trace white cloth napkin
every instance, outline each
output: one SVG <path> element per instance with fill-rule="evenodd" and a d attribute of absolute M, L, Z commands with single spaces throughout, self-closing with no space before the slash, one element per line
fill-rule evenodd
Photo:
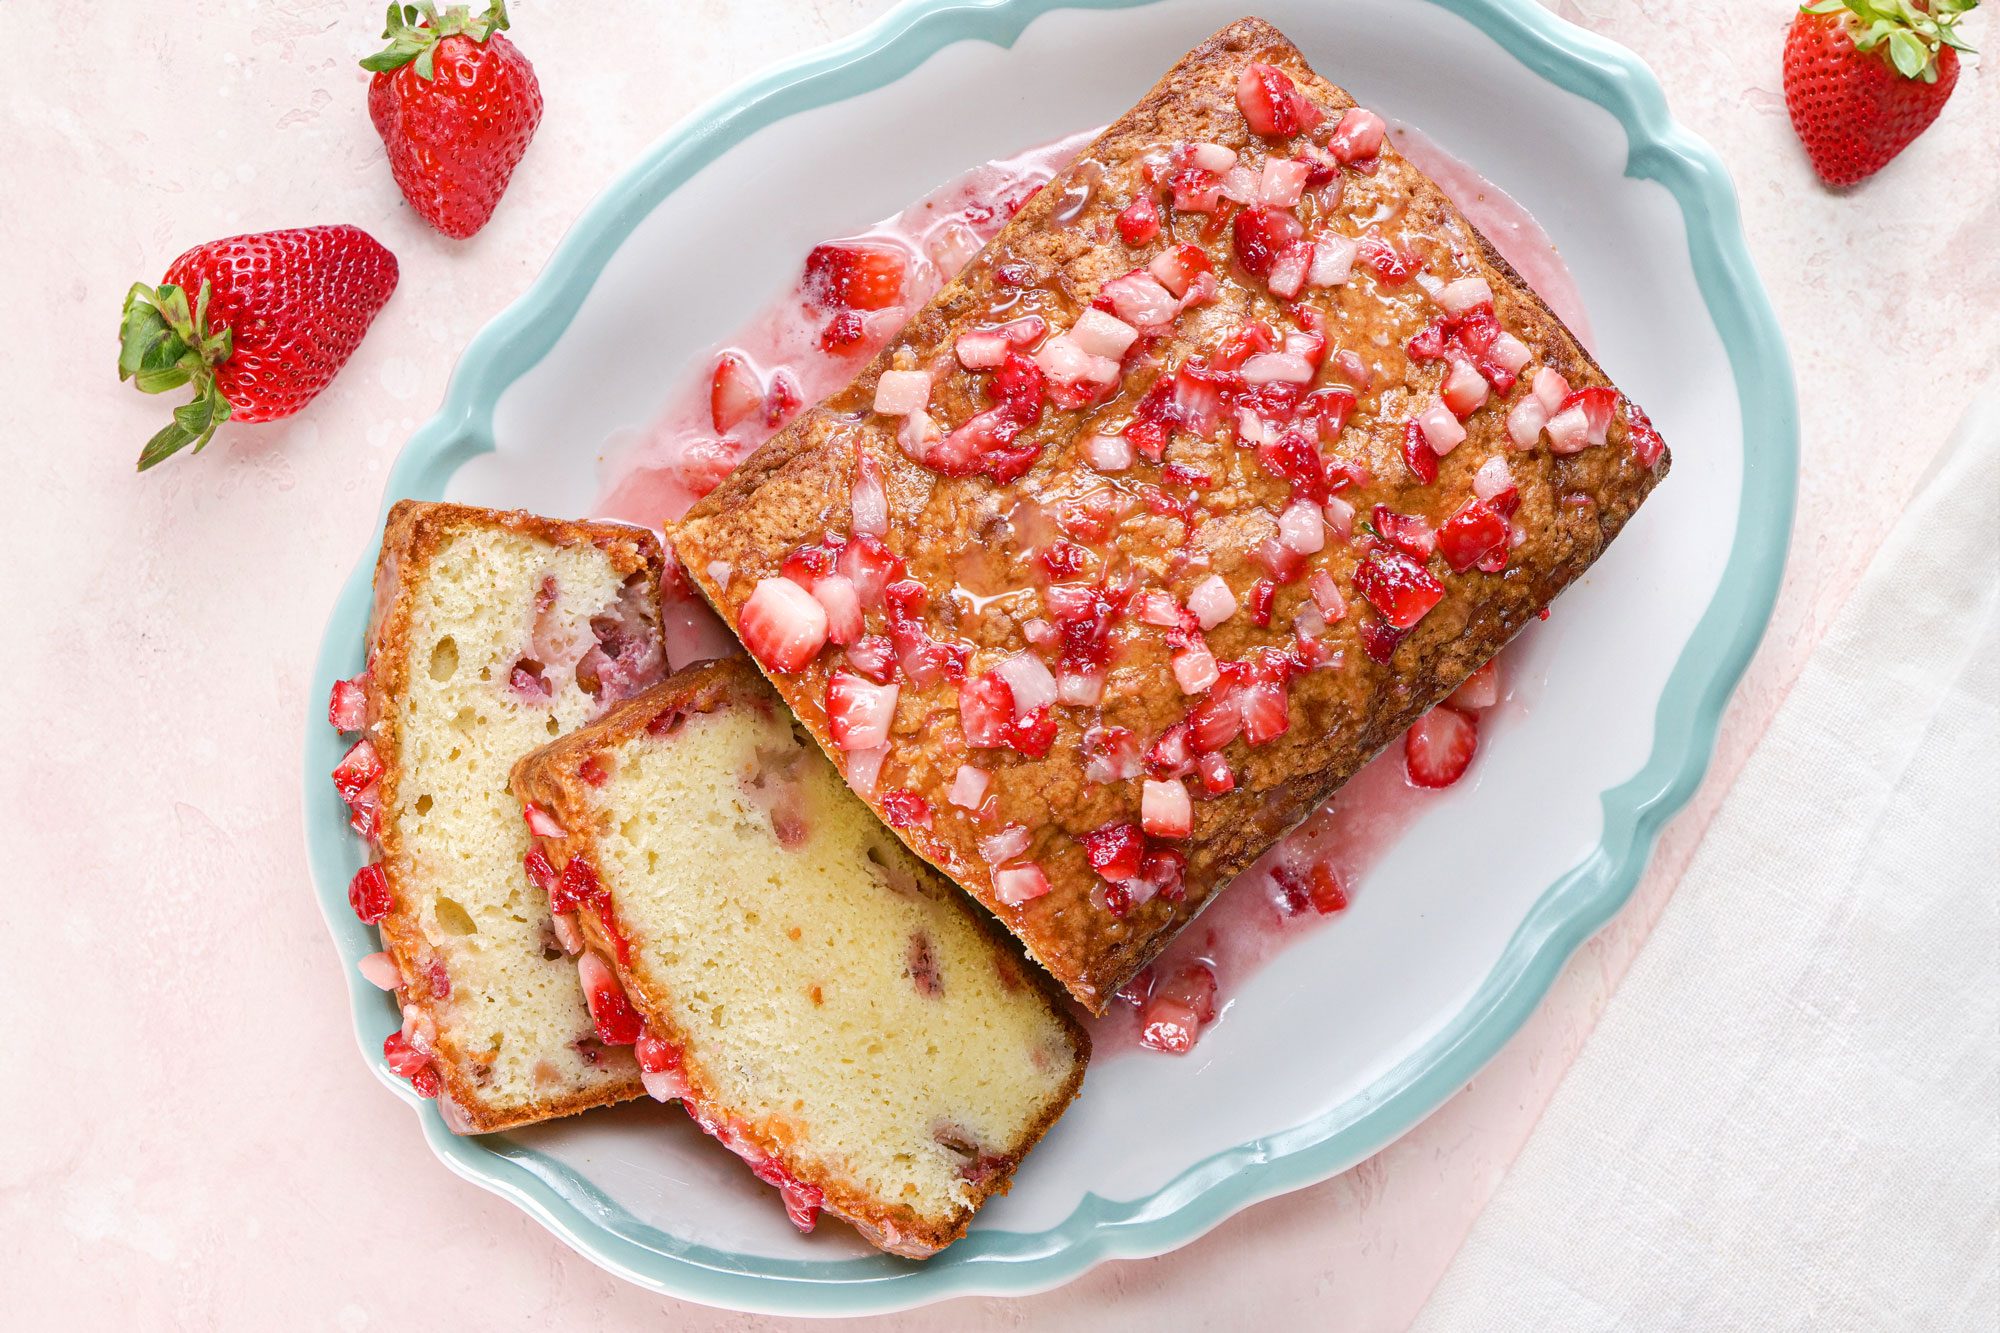
<path fill-rule="evenodd" d="M 1976 404 L 1805 669 L 1721 810 L 1648 944 L 1416 1325 L 1419 1330 L 1757 1329 L 1994 1329 L 2000 1326 L 2000 717 L 2000 384 Z"/>

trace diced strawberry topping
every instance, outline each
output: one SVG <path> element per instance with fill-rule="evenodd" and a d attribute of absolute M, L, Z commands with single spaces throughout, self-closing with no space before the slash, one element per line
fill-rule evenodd
<path fill-rule="evenodd" d="M 1136 737 L 1126 728 L 1111 726 L 1091 726 L 1084 731 L 1080 744 L 1081 751 L 1086 760 L 1085 775 L 1089 781 L 1100 784 L 1127 780 L 1145 771 Z"/>
<path fill-rule="evenodd" d="M 710 394 L 711 421 L 716 432 L 726 434 L 743 421 L 763 413 L 765 405 L 765 393 L 745 357 L 734 351 L 725 351 L 718 358 L 712 372 Z"/>
<path fill-rule="evenodd" d="M 361 868 L 351 880 L 348 894 L 350 905 L 358 919 L 367 924 L 375 924 L 385 919 L 393 905 L 392 899 L 385 872 L 379 864 L 369 864 Z"/>
<path fill-rule="evenodd" d="M 816 246 L 807 256 L 803 285 L 809 304 L 822 311 L 847 310 L 873 311 L 895 306 L 901 301 L 906 268 L 905 256 L 899 249 L 884 245 L 861 243 L 832 243 Z"/>
<path fill-rule="evenodd" d="M 343 757 L 332 773 L 333 782 L 342 799 L 352 807 L 359 799 L 363 791 L 373 785 L 384 771 L 376 750 L 370 741 L 365 738 L 358 741 Z"/>
<path fill-rule="evenodd" d="M 1441 524 L 1436 535 L 1436 550 L 1456 572 L 1465 572 L 1493 551 L 1505 549 L 1509 536 L 1507 521 L 1485 502 L 1475 498 L 1468 501 Z"/>
<path fill-rule="evenodd" d="M 810 593 L 789 578 L 763 578 L 739 612 L 739 631 L 750 652 L 768 669 L 788 673 L 800 670 L 810 663 L 827 641 L 829 627 L 826 611 Z"/>
<path fill-rule="evenodd" d="M 1385 286 L 1398 286 L 1410 280 L 1423 265 L 1419 259 L 1402 251 L 1378 234 L 1372 231 L 1358 240 L 1357 257 L 1375 273 L 1379 282 Z"/>
<path fill-rule="evenodd" d="M 1030 861 L 997 869 L 993 875 L 994 894 L 998 901 L 1008 906 L 1017 906 L 1050 893 L 1051 886 L 1045 874 L 1037 862 Z"/>
<path fill-rule="evenodd" d="M 1402 453 L 1405 464 L 1420 483 L 1427 485 L 1436 481 L 1439 471 L 1438 455 L 1428 442 L 1418 421 L 1414 418 L 1405 420 Z"/>
<path fill-rule="evenodd" d="M 1087 861 L 1095 873 L 1105 880 L 1116 883 L 1133 879 L 1140 873 L 1146 848 L 1144 839 L 1138 826 L 1125 820 L 1105 825 L 1085 833 L 1080 839 Z"/>
<path fill-rule="evenodd" d="M 1345 111 L 1328 142 L 1328 147 L 1339 162 L 1345 165 L 1352 165 L 1374 159 L 1379 154 L 1387 127 L 1382 118 L 1369 111 L 1356 107 Z"/>
<path fill-rule="evenodd" d="M 829 733 L 835 745 L 842 750 L 865 750 L 886 744 L 894 717 L 900 685 L 871 683 L 860 676 L 844 671 L 835 671 L 828 679 L 825 707 Z"/>
<path fill-rule="evenodd" d="M 896 659 L 894 645 L 888 637 L 880 635 L 866 635 L 847 646 L 845 654 L 848 664 L 864 677 L 878 685 L 887 683 L 893 677 Z"/>
<path fill-rule="evenodd" d="M 1405 736 L 1406 773 L 1412 785 L 1425 788 L 1440 788 L 1452 785 L 1464 774 L 1477 747 L 1477 724 L 1473 718 L 1446 705 L 1440 705 L 1418 719 Z"/>
<path fill-rule="evenodd" d="M 383 1045 L 384 1058 L 393 1073 L 410 1081 L 414 1089 L 423 1097 L 435 1097 L 440 1090 L 440 1080 L 428 1056 L 415 1048 L 400 1030 L 389 1034 Z"/>
<path fill-rule="evenodd" d="M 877 537 L 856 534 L 840 548 L 837 559 L 838 572 L 855 585 L 865 607 L 881 606 L 884 587 L 902 579 L 905 573 L 905 563 Z"/>
<path fill-rule="evenodd" d="M 1498 658 L 1490 660 L 1469 676 L 1447 700 L 1452 706 L 1468 712 L 1477 713 L 1495 705 L 1499 701 L 1501 686 Z"/>
<path fill-rule="evenodd" d="M 1267 627 L 1271 624 L 1276 587 L 1271 579 L 1261 579 L 1253 583 L 1246 595 L 1245 606 L 1254 624 L 1260 627 Z"/>
<path fill-rule="evenodd" d="M 1365 616 L 1358 623 L 1357 631 L 1362 643 L 1364 651 L 1370 659 L 1378 663 L 1387 664 L 1392 658 L 1394 650 L 1409 631 L 1395 629 L 1382 620 Z"/>
<path fill-rule="evenodd" d="M 1238 104 L 1252 130 L 1260 135 L 1289 136 L 1312 128 L 1323 119 L 1324 113 L 1300 92 L 1291 78 L 1274 66 L 1263 63 L 1252 63 L 1246 67 L 1239 79 L 1236 91 Z"/>
<path fill-rule="evenodd" d="M 1292 484 L 1294 496 L 1302 495 L 1323 503 L 1330 493 L 1324 461 L 1311 441 L 1298 431 L 1285 431 L 1274 440 L 1258 445 L 1256 452 L 1257 459 L 1268 471 Z"/>
<path fill-rule="evenodd" d="M 962 684 L 959 694 L 961 728 L 966 744 L 973 748 L 1011 748 L 1031 758 L 1045 757 L 1056 736 L 1057 726 L 1045 704 L 1023 714 L 1017 713 L 1014 690 L 997 671 L 988 671 Z"/>
<path fill-rule="evenodd" d="M 1263 744 L 1285 733 L 1289 727 L 1287 673 L 1267 660 L 1246 686 L 1243 696 L 1244 739 L 1251 745 Z"/>
<path fill-rule="evenodd" d="M 1159 211 L 1151 195 L 1140 195 L 1116 216 L 1116 224 L 1121 237 L 1127 245 L 1136 247 L 1150 242 L 1159 235 L 1161 227 Z"/>
<path fill-rule="evenodd" d="M 1182 781 L 1149 779 L 1144 782 L 1142 793 L 1142 826 L 1146 834 L 1153 837 L 1173 839 L 1186 838 L 1191 831 L 1192 807 L 1186 786 Z"/>
<path fill-rule="evenodd" d="M 1171 977 L 1156 980 L 1140 1011 L 1141 1041 L 1147 1048 L 1171 1054 L 1185 1054 L 1192 1049 L 1204 1025 L 1213 1022 L 1216 981 L 1212 970 L 1206 964 L 1190 963 L 1177 970 Z"/>
<path fill-rule="evenodd" d="M 879 802 L 884 821 L 896 828 L 929 827 L 933 817 L 928 801 L 916 793 L 902 789 L 892 789 L 880 795 Z"/>
<path fill-rule="evenodd" d="M 1232 245 L 1238 261 L 1246 271 L 1259 276 L 1270 275 L 1278 256 L 1299 240 L 1303 233 L 1302 225 L 1290 213 L 1262 208 L 1245 210 L 1237 215 L 1232 224 Z"/>
<path fill-rule="evenodd" d="M 1162 252 L 1148 264 L 1148 270 L 1173 296 L 1186 298 L 1191 286 L 1200 275 L 1212 272 L 1212 263 L 1206 251 L 1197 245 L 1183 244 Z"/>
<path fill-rule="evenodd" d="M 1403 514 L 1378 503 L 1374 508 L 1372 519 L 1375 529 L 1382 538 L 1403 551 L 1419 560 L 1425 559 L 1437 548 L 1437 535 L 1427 520 L 1420 516 Z"/>
<path fill-rule="evenodd" d="M 1206 792 L 1212 795 L 1224 794 L 1235 788 L 1235 776 L 1225 756 L 1218 752 L 1208 752 L 1197 757 L 1196 767 Z"/>
<path fill-rule="evenodd" d="M 1664 441 L 1640 406 L 1627 397 L 1625 405 L 1628 439 L 1635 460 L 1642 468 L 1652 469 L 1666 452 Z"/>
<path fill-rule="evenodd" d="M 1406 631 L 1419 622 L 1444 596 L 1445 588 L 1423 565 L 1395 551 L 1380 551 L 1362 560 L 1354 575 L 1357 589 L 1383 616 L 1392 628 Z"/>
<path fill-rule="evenodd" d="M 834 314 L 823 328 L 818 341 L 818 346 L 823 352 L 836 353 L 853 346 L 861 341 L 865 334 L 865 326 L 860 316 L 852 311 L 843 310 Z"/>
<path fill-rule="evenodd" d="M 1588 443 L 1592 445 L 1601 445 L 1606 442 L 1609 427 L 1619 400 L 1618 391 L 1608 386 L 1592 386 L 1570 392 L 1562 402 L 1558 412 L 1580 407 L 1586 423 Z"/>
<path fill-rule="evenodd" d="M 363 729 L 366 724 L 367 700 L 365 685 L 367 675 L 366 671 L 351 680 L 337 680 L 332 687 L 329 705 L 329 721 L 336 730 L 343 732 L 354 732 Z"/>

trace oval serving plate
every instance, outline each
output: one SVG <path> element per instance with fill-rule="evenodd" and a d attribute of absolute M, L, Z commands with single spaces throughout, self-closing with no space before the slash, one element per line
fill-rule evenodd
<path fill-rule="evenodd" d="M 1570 954 L 1628 898 L 1660 826 L 1688 798 L 1706 768 L 1721 710 L 1768 621 L 1791 523 L 1797 458 L 1796 408 L 1789 359 L 1741 236 L 1733 189 L 1714 153 L 1669 117 L 1661 88 L 1637 58 L 1520 0 L 1268 0 L 1256 7 L 1364 104 L 1414 126 L 1524 203 L 1556 240 L 1590 308 L 1598 359 L 1644 404 L 1676 452 L 1673 473 L 1606 556 L 1511 653 L 1518 710 L 1495 726 L 1474 775 L 1437 801 L 1368 874 L 1345 915 L 1294 944 L 1235 990 L 1229 1013 L 1185 1060 L 1109 1052 L 1093 1064 L 1081 1098 L 962 1242 L 922 1265 L 875 1254 L 835 1220 L 802 1238 L 765 1190 L 673 1108 L 637 1104 L 507 1135 L 460 1139 L 380 1061 L 396 1006 L 354 971 L 377 940 L 347 909 L 344 886 L 364 857 L 327 778 L 343 748 L 319 710 L 333 681 L 360 669 L 372 557 L 360 561 L 333 611 L 317 666 L 304 764 L 308 851 L 318 894 L 348 976 L 357 1037 L 380 1078 L 417 1107 L 429 1144 L 452 1170 L 514 1201 L 584 1255 L 623 1277 L 676 1297 L 760 1312 L 864 1315 L 967 1294 L 1022 1294 L 1054 1287 L 1103 1260 L 1173 1250 L 1251 1203 L 1331 1176 L 1384 1147 L 1471 1078 L 1523 1022 Z M 809 246 L 891 214 L 965 168 L 1115 117 L 1188 48 L 1244 11 L 1208 0 L 912 0 L 853 38 L 757 78 L 680 125 L 587 210 L 530 291 L 474 338 L 454 373 L 443 409 L 414 435 L 392 471 L 384 504 L 409 495 L 585 514 L 600 490 L 600 450 L 651 419 L 698 356 L 789 283 Z"/>

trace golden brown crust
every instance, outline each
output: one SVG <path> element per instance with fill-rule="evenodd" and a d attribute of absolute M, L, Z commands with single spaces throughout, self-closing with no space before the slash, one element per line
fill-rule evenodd
<path fill-rule="evenodd" d="M 382 765 L 381 806 L 384 813 L 376 839 L 394 905 L 380 926 L 385 947 L 405 981 L 402 998 L 438 1022 L 442 1010 L 425 985 L 407 984 L 425 975 L 434 958 L 421 926 L 398 883 L 398 868 L 403 862 L 401 832 L 393 816 L 402 779 L 400 720 L 391 703 L 406 691 L 411 597 L 422 571 L 453 535 L 466 530 L 497 527 L 559 547 L 592 544 L 605 551 L 619 574 L 651 571 L 654 590 L 664 565 L 663 551 L 651 531 L 622 524 L 557 520 L 527 513 L 406 499 L 390 510 L 374 578 L 374 601 L 368 635 L 368 732 Z M 497 1104 L 486 1097 L 477 1079 L 478 1053 L 459 1049 L 440 1024 L 434 1068 L 471 1133 L 488 1133 L 565 1116 L 638 1097 L 644 1091 L 636 1076 L 608 1083 L 593 1092 L 539 1099 L 526 1107 Z"/>
<path fill-rule="evenodd" d="M 1089 1037 L 1049 978 L 1014 961 L 1013 944 L 1006 932 L 940 877 L 928 875 L 920 886 L 976 923 L 993 945 L 995 960 L 1037 991 L 1063 1027 L 1074 1053 L 1069 1079 L 1020 1140 L 992 1156 L 996 1168 L 976 1184 L 973 1203 L 945 1225 L 859 1191 L 848 1182 L 818 1172 L 791 1154 L 784 1124 L 748 1122 L 744 1127 L 758 1147 L 778 1158 L 791 1173 L 824 1192 L 827 1209 L 853 1225 L 874 1246 L 905 1257 L 924 1258 L 960 1238 L 985 1198 L 1008 1191 L 1017 1164 L 1061 1115 L 1080 1089 L 1090 1050 Z M 713 711 L 731 705 L 771 709 L 780 701 L 742 657 L 690 667 L 590 724 L 521 760 L 513 770 L 512 789 L 523 802 L 539 804 L 568 832 L 566 837 L 538 837 L 534 840 L 558 872 L 576 855 L 595 866 L 592 807 L 580 769 L 594 756 L 614 750 L 643 733 L 659 719 Z M 713 1106 L 713 1083 L 689 1050 L 688 1034 L 674 1024 L 666 986 L 637 960 L 620 962 L 615 938 L 595 913 L 580 910 L 576 915 L 590 947 L 612 967 L 650 1030 L 684 1053 L 682 1071 L 699 1102 Z"/>
<path fill-rule="evenodd" d="M 1057 708 L 1061 732 L 1046 760 L 986 749 L 974 753 L 994 774 L 1000 820 L 1028 824 L 1053 892 L 1015 908 L 999 902 L 966 820 L 896 830 L 908 844 L 992 909 L 1077 999 L 1096 1012 L 1226 883 L 1493 654 L 1597 558 L 1669 467 L 1636 462 L 1622 417 L 1605 445 L 1569 455 L 1507 449 L 1502 410 L 1475 413 L 1466 443 L 1440 461 L 1435 487 L 1415 485 L 1400 460 L 1404 422 L 1444 373 L 1404 356 L 1415 288 L 1390 295 L 1358 271 L 1354 283 L 1315 294 L 1338 336 L 1382 329 L 1378 364 L 1386 368 L 1329 455 L 1364 466 L 1375 480 L 1345 493 L 1365 516 L 1374 504 L 1417 514 L 1471 493 L 1471 474 L 1485 459 L 1504 454 L 1519 483 L 1525 539 L 1502 574 L 1440 572 L 1447 596 L 1379 666 L 1363 652 L 1353 611 L 1323 638 L 1344 660 L 1292 683 L 1287 735 L 1257 748 L 1230 747 L 1237 785 L 1232 794 L 1196 802 L 1184 901 L 1156 897 L 1119 919 L 1089 900 L 1094 878 L 1073 842 L 1080 833 L 1137 815 L 1132 793 L 1080 780 L 1080 725 Z M 1104 407 L 1043 414 L 1041 461 L 1009 487 L 980 476 L 943 478 L 903 454 L 891 422 L 868 412 L 876 382 L 898 352 L 941 370 L 932 401 L 948 429 L 984 407 L 981 377 L 959 373 L 947 357 L 953 338 L 1002 301 L 1022 301 L 1021 284 L 1001 281 L 1001 267 L 1029 268 L 1055 327 L 1066 325 L 1107 279 L 1132 269 L 1165 244 L 1126 248 L 1109 227 L 1148 151 L 1189 140 L 1261 151 L 1236 102 L 1236 76 L 1250 60 L 1278 65 L 1335 122 L 1353 99 L 1312 72 L 1299 52 L 1266 22 L 1245 18 L 1204 41 L 1039 194 L 848 388 L 777 435 L 669 532 L 682 568 L 733 628 L 757 579 L 774 576 L 790 550 L 849 530 L 848 498 L 860 449 L 882 474 L 891 518 L 887 544 L 907 561 L 949 631 L 983 649 L 1023 647 L 982 613 L 952 624 L 949 593 L 966 565 L 992 557 L 1022 496 L 1055 513 L 1093 479 L 1075 459 L 1075 437 L 1117 417 Z M 1385 144 L 1376 171 L 1347 178 L 1349 210 L 1377 202 L 1410 247 L 1489 282 L 1500 323 L 1576 389 L 1610 383 L 1569 331 L 1430 180 Z M 1191 535 L 1173 518 L 1142 512 L 1122 521 L 1115 538 L 1164 584 L 1176 552 L 1189 547 L 1245 570 L 1242 524 L 1285 501 L 1230 473 L 1235 447 L 1178 436 L 1170 457 L 1231 478 L 1206 495 L 1225 510 L 1243 489 L 1250 501 Z M 951 695 L 904 685 L 881 785 L 924 795 L 936 811 L 965 752 Z M 1104 716 L 1150 740 L 1184 707 L 1162 646 L 1126 643 L 1108 684 Z M 1170 365 L 1246 317 L 1275 309 L 1267 295 L 1230 286 L 1216 303 L 1187 313 L 1160 357 Z M 799 674 L 771 673 L 780 691 L 837 764 L 822 705 L 830 654 Z M 1235 617 L 1207 635 L 1223 661 L 1282 640 Z M 1321 564 L 1349 594 L 1359 550 L 1331 542 Z M 1090 198 L 1066 223 L 1057 218 L 1087 182 Z M 1294 584 L 1279 599 L 1304 597 Z"/>

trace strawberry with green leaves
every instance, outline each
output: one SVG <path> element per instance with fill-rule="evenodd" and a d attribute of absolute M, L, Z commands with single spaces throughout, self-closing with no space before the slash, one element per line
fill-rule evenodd
<path fill-rule="evenodd" d="M 146 445 L 137 464 L 142 472 L 190 445 L 198 453 L 224 421 L 264 422 L 292 415 L 318 394 L 344 365 L 398 284 L 398 266 L 394 256 L 360 228 L 342 225 L 292 229 L 232 237 L 195 247 L 173 261 L 159 285 L 136 284 L 128 293 L 121 325 L 120 378 L 151 394 L 193 385 L 196 393 Z"/>
<path fill-rule="evenodd" d="M 1852 185 L 1878 172 L 1936 119 L 1956 84 L 1959 52 L 1970 50 L 1955 32 L 1956 23 L 1978 0 L 1815 0 L 1796 13 L 1784 47 L 1784 87 L 1792 122 L 1817 174 L 1832 187 Z"/>
<path fill-rule="evenodd" d="M 467 5 L 451 4 L 441 12 L 428 0 L 413 4 L 390 3 L 385 34 L 389 46 L 359 63 L 373 73 L 367 100 L 371 119 L 384 144 L 395 181 L 412 207 L 442 234 L 460 239 L 472 236 L 488 222 L 538 126 L 544 106 L 538 82 L 528 59 L 501 32 L 509 26 L 503 0 L 494 0 L 484 14 L 473 18 Z"/>

